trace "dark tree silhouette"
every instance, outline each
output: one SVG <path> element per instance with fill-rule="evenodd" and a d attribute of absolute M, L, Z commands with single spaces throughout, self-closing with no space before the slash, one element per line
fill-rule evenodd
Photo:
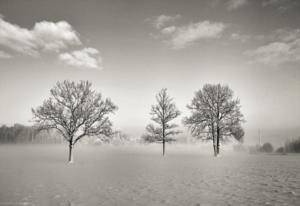
<path fill-rule="evenodd" d="M 286 152 L 295 153 L 300 153 L 300 137 L 296 138 L 298 139 L 291 140 L 287 140 L 285 143 L 285 147 L 284 147 Z"/>
<path fill-rule="evenodd" d="M 157 105 L 152 105 L 152 106 L 150 114 L 152 116 L 152 120 L 160 126 L 156 127 L 154 125 L 150 124 L 146 127 L 147 134 L 143 135 L 142 137 L 144 141 L 149 142 L 162 142 L 163 146 L 163 155 L 165 155 L 165 143 L 168 142 L 175 140 L 171 137 L 181 132 L 177 130 L 174 129 L 179 125 L 174 124 L 170 124 L 170 120 L 171 121 L 180 115 L 180 111 L 177 108 L 173 100 L 167 93 L 167 89 L 162 89 L 156 96 Z"/>
<path fill-rule="evenodd" d="M 191 116 L 184 119 L 184 123 L 189 127 L 193 136 L 203 139 L 208 140 L 213 140 L 214 155 L 217 156 L 219 152 L 220 141 L 225 139 L 229 137 L 233 137 L 238 140 L 241 141 L 244 134 L 241 124 L 244 121 L 242 113 L 240 111 L 240 101 L 237 99 L 233 99 L 233 91 L 227 86 L 223 86 L 219 84 L 214 85 L 212 84 L 206 84 L 202 89 L 196 92 L 191 104 L 186 107 L 192 112 Z"/>
<path fill-rule="evenodd" d="M 264 143 L 259 149 L 261 152 L 265 152 L 269 153 L 273 152 L 274 149 L 271 143 L 267 142 L 268 143 Z"/>
<path fill-rule="evenodd" d="M 68 159 L 70 163 L 73 162 L 73 156 L 72 149 L 77 142 L 84 137 L 89 136 L 112 136 L 112 124 L 107 115 L 114 112 L 117 108 L 109 99 L 103 99 L 101 94 L 91 89 L 91 83 L 87 81 L 80 81 L 79 83 L 71 82 L 66 80 L 62 82 L 58 82 L 50 91 L 51 97 L 44 101 L 42 106 L 40 106 L 36 109 L 31 109 L 34 116 L 34 120 L 37 124 L 40 130 L 57 129 L 69 144 L 69 155 Z"/>

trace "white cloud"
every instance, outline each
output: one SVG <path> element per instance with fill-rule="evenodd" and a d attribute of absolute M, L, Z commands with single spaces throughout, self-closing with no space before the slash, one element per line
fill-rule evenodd
<path fill-rule="evenodd" d="M 32 31 L 35 37 L 37 43 L 45 50 L 54 51 L 58 51 L 61 49 L 65 48 L 69 45 L 79 45 L 80 41 L 76 31 L 74 31 L 72 27 L 69 23 L 65 21 L 61 21 L 56 23 L 44 21 L 41 22 L 37 23 L 36 23 Z"/>
<path fill-rule="evenodd" d="M 176 26 L 169 26 L 171 27 L 166 27 L 162 29 L 161 28 L 161 33 L 165 34 L 169 34 L 175 32 L 176 30 Z"/>
<path fill-rule="evenodd" d="M 12 57 L 11 55 L 5 52 L 0 50 L 0 60 L 1 58 L 4 59 L 8 59 Z"/>
<path fill-rule="evenodd" d="M 181 18 L 181 15 L 171 16 L 161 15 L 157 17 L 153 22 L 154 28 L 160 33 L 156 34 L 151 34 L 157 39 L 162 39 L 166 43 L 173 49 L 181 49 L 186 47 L 190 45 L 194 42 L 201 39 L 207 39 L 218 38 L 226 27 L 224 23 L 218 22 L 202 21 L 181 26 L 176 26 L 174 21 L 179 18 Z M 173 24 L 169 24 L 171 21 Z"/>
<path fill-rule="evenodd" d="M 203 22 L 193 23 L 181 27 L 177 27 L 175 31 L 172 32 L 169 40 L 168 41 L 174 49 L 179 49 L 184 48 L 190 45 L 191 43 L 201 39 L 207 39 L 218 38 L 226 27 L 224 23 L 205 21 L 201 21 Z"/>
<path fill-rule="evenodd" d="M 238 33 L 232 33 L 230 37 L 232 40 L 237 40 L 238 41 L 245 42 L 251 38 L 251 36 L 250 35 L 246 35 Z"/>
<path fill-rule="evenodd" d="M 164 15 L 159 15 L 161 16 L 154 17 L 152 20 L 153 25 L 156 29 L 160 29 L 166 25 L 168 23 L 173 22 L 178 19 L 181 18 L 181 15 L 170 16 Z"/>
<path fill-rule="evenodd" d="M 93 69 L 102 69 L 102 59 L 99 54 L 99 52 L 97 49 L 91 48 L 84 48 L 84 49 L 71 52 L 72 53 L 63 53 L 59 55 L 59 59 L 66 64 L 70 66 L 78 67 L 82 68 Z"/>
<path fill-rule="evenodd" d="M 18 25 L 6 21 L 0 16 L 0 45 L 4 46 L 8 48 L 17 52 L 33 56 L 38 56 L 41 50 L 48 51 L 58 51 L 71 45 L 77 45 L 81 44 L 80 40 L 77 34 L 69 23 L 64 21 L 60 21 L 56 23 L 47 21 L 37 22 L 32 29 L 23 28 Z"/>
<path fill-rule="evenodd" d="M 290 41 L 294 41 L 300 38 L 300 29 L 289 30 L 285 29 L 277 29 L 275 32 L 275 34 L 273 38 L 277 38 L 282 41 L 286 42 Z"/>
<path fill-rule="evenodd" d="M 289 62 L 293 62 L 300 61 L 300 32 L 299 28 L 294 30 L 277 30 L 275 33 L 277 40 L 266 45 L 261 46 L 253 50 L 250 50 L 244 53 L 252 58 L 254 62 L 263 63 L 263 64 L 275 66 L 281 64 Z"/>
<path fill-rule="evenodd" d="M 36 55 L 38 54 L 36 50 L 37 46 L 34 41 L 34 37 L 32 33 L 28 30 L 20 27 L 18 25 L 12 24 L 3 20 L 4 19 L 0 19 L 0 44 L 18 52 L 22 53 L 26 53 L 30 55 Z"/>
<path fill-rule="evenodd" d="M 226 5 L 227 9 L 230 10 L 234 10 L 239 8 L 247 4 L 248 2 L 248 0 L 229 0 Z"/>
<path fill-rule="evenodd" d="M 210 0 L 209 3 L 210 6 L 212 7 L 216 7 L 220 5 L 230 11 L 235 10 L 239 8 L 244 6 L 250 2 L 249 0 Z"/>
<path fill-rule="evenodd" d="M 265 7 L 277 7 L 278 9 L 279 10 L 284 12 L 285 11 L 289 9 L 291 9 L 297 7 L 299 5 L 299 1 L 297 0 L 263 0 L 262 2 L 262 6 Z"/>
<path fill-rule="evenodd" d="M 64 21 L 55 22 L 43 21 L 35 23 L 32 29 L 23 28 L 18 25 L 5 21 L 0 14 L 0 45 L 5 47 L 16 52 L 36 57 L 40 55 L 41 52 L 48 51 L 55 52 L 59 52 L 63 49 L 67 49 L 69 46 L 76 45 L 81 45 L 81 42 L 77 33 L 68 22 Z M 102 60 L 99 54 L 99 51 L 93 48 L 85 48 L 83 49 L 59 54 L 59 59 L 68 65 L 78 67 L 96 69 L 102 69 Z M 11 58 L 12 56 L 8 54 L 3 51 L 0 51 L 0 58 Z"/>
<path fill-rule="evenodd" d="M 247 51 L 246 54 L 253 58 L 255 61 L 261 63 L 271 65 L 277 65 L 285 62 L 289 60 L 290 52 L 290 47 L 288 44 L 280 42 L 274 42 L 260 47 L 259 47 L 256 49 L 251 51 Z"/>

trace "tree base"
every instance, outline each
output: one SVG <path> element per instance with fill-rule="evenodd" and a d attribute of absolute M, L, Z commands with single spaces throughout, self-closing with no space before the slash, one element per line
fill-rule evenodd
<path fill-rule="evenodd" d="M 72 160 L 67 162 L 69 163 L 67 164 L 73 164 L 75 162 Z"/>

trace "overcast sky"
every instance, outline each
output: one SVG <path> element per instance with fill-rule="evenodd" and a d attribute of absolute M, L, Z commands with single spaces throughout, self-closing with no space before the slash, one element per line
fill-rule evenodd
<path fill-rule="evenodd" d="M 93 83 L 94 88 L 117 104 L 119 109 L 113 117 L 114 126 L 133 136 L 137 137 L 141 135 L 146 125 L 150 122 L 149 115 L 151 105 L 155 100 L 154 96 L 161 88 L 166 87 L 182 112 L 178 122 L 185 116 L 189 114 L 186 108 L 196 91 L 202 88 L 205 83 L 220 83 L 229 85 L 241 101 L 242 108 L 246 121 L 244 125 L 247 143 L 257 142 L 259 128 L 262 132 L 263 141 L 274 141 L 281 145 L 285 139 L 300 135 L 300 6 L 300 2 L 295 0 L 264 0 L 260 1 L 240 0 L 209 0 L 205 1 L 171 0 L 166 1 L 142 0 L 109 0 L 105 1 L 79 0 L 50 0 L 0 0 L 0 7 L 0 124 L 22 123 L 28 125 L 32 117 L 31 108 L 40 105 L 49 95 L 49 91 L 59 80 L 88 80 Z"/>

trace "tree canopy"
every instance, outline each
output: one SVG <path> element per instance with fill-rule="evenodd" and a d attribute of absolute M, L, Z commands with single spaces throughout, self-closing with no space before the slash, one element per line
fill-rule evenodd
<path fill-rule="evenodd" d="M 158 126 L 159 127 L 155 127 L 153 124 L 149 124 L 146 128 L 147 134 L 143 135 L 143 137 L 144 141 L 149 142 L 162 142 L 163 144 L 163 154 L 165 154 L 165 142 L 173 141 L 174 139 L 172 137 L 180 132 L 181 131 L 174 129 L 179 126 L 178 125 L 170 122 L 176 118 L 180 115 L 180 111 L 177 108 L 173 100 L 167 93 L 167 88 L 163 88 L 156 96 L 156 100 L 157 104 L 153 105 L 152 105 L 150 114 L 151 116 L 151 120 L 155 122 Z"/>
<path fill-rule="evenodd" d="M 40 130 L 49 129 L 57 129 L 65 139 L 65 140 L 69 142 L 70 150 L 81 138 L 88 136 L 110 136 L 112 133 L 112 124 L 108 117 L 108 114 L 113 113 L 117 108 L 111 101 L 110 99 L 104 99 L 101 94 L 91 89 L 92 84 L 87 81 L 81 81 L 77 83 L 65 80 L 65 81 L 57 83 L 50 91 L 50 97 L 42 103 L 44 104 L 36 109 L 31 109 L 34 116 L 34 120 L 37 124 Z"/>
<path fill-rule="evenodd" d="M 191 115 L 184 120 L 185 125 L 189 127 L 193 136 L 206 140 L 213 140 L 215 155 L 219 154 L 219 146 L 221 140 L 225 140 L 229 137 L 233 137 L 238 140 L 241 141 L 244 134 L 243 127 L 242 129 L 241 124 L 244 120 L 243 115 L 240 110 L 240 99 L 234 99 L 233 91 L 229 87 L 218 84 L 205 84 L 203 88 L 195 93 L 195 96 L 192 100 L 191 104 L 186 107 L 191 111 Z"/>

